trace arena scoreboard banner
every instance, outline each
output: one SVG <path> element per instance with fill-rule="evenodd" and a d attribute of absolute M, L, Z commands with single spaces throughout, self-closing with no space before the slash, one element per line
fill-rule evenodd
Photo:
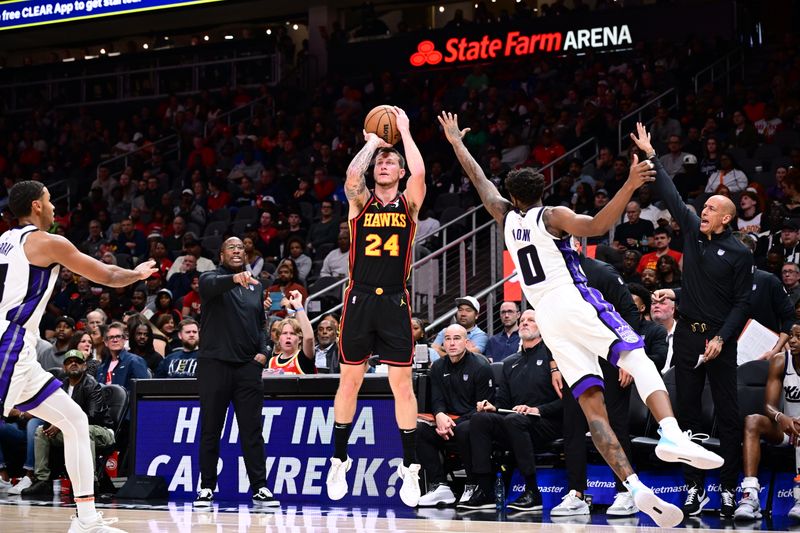
<path fill-rule="evenodd" d="M 671 42 L 680 41 L 691 35 L 714 36 L 731 40 L 734 35 L 734 3 L 727 1 L 684 3 L 679 6 L 657 5 L 595 11 L 585 14 L 574 14 L 553 18 L 534 18 L 524 21 L 478 25 L 465 25 L 458 29 L 442 29 L 403 33 L 387 38 L 353 42 L 331 51 L 331 64 L 339 73 L 360 74 L 374 65 L 384 70 L 388 64 L 411 72 L 456 67 L 468 67 L 475 64 L 553 56 L 570 56 L 629 50 L 644 42 L 665 39 Z M 708 25 L 708 20 L 715 20 L 713 25 Z"/>
<path fill-rule="evenodd" d="M 0 2 L 0 30 L 5 30 L 34 27 L 40 25 L 81 20 L 99 17 L 143 12 L 153 10 L 202 4 L 224 0 L 62 0 L 58 1 L 40 0 L 12 0 Z"/>
<path fill-rule="evenodd" d="M 285 397 L 264 400 L 262 411 L 264 439 L 266 443 L 267 485 L 282 502 L 329 503 L 324 486 L 333 445 L 333 399 Z M 140 399 L 136 405 L 135 472 L 141 475 L 158 475 L 165 479 L 171 498 L 193 498 L 199 488 L 199 466 L 200 416 L 199 401 L 195 399 Z M 395 419 L 393 398 L 380 399 L 360 399 L 353 425 L 349 450 L 354 463 L 347 475 L 350 492 L 341 503 L 387 505 L 400 504 L 398 492 L 402 482 L 397 475 L 397 466 L 402 463 L 402 451 Z M 220 500 L 244 500 L 250 498 L 250 489 L 240 448 L 238 427 L 232 408 L 228 408 L 221 441 L 218 486 Z"/>

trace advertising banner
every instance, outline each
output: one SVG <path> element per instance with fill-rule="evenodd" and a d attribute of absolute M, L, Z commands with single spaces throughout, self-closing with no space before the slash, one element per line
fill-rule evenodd
<path fill-rule="evenodd" d="M 266 399 L 262 409 L 264 439 L 266 444 L 267 485 L 281 502 L 329 503 L 324 485 L 330 458 L 333 452 L 333 399 L 296 398 Z M 148 400 L 139 400 L 137 407 L 136 456 L 136 474 L 162 476 L 166 480 L 170 497 L 192 499 L 199 487 L 199 471 L 198 454 L 200 435 L 200 412 L 198 400 Z M 349 445 L 349 452 L 353 465 L 347 476 L 351 493 L 340 502 L 364 505 L 384 505 L 401 504 L 397 493 L 402 482 L 397 476 L 397 466 L 402 463 L 402 450 L 394 413 L 394 401 L 390 399 L 365 399 L 359 401 Z M 221 439 L 218 486 L 219 498 L 224 500 L 249 499 L 250 491 L 239 442 L 238 426 L 231 406 L 227 413 Z"/>

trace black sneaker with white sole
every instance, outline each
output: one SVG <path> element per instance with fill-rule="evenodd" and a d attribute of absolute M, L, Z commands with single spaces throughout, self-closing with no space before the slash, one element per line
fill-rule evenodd
<path fill-rule="evenodd" d="M 695 485 L 691 485 L 688 490 L 686 499 L 683 508 L 683 512 L 685 516 L 696 516 L 700 514 L 703 508 L 709 501 L 706 491 Z"/>
<path fill-rule="evenodd" d="M 278 506 L 280 505 L 279 501 L 275 499 L 270 491 L 265 487 L 261 487 L 258 491 L 253 494 L 252 500 L 254 504 L 265 506 Z"/>
<path fill-rule="evenodd" d="M 195 500 L 192 504 L 196 507 L 210 507 L 213 502 L 213 490 L 206 488 L 201 488 L 198 492 Z"/>
<path fill-rule="evenodd" d="M 720 493 L 720 516 L 726 518 L 733 518 L 736 506 L 735 500 L 734 491 L 727 489 L 723 489 Z"/>
<path fill-rule="evenodd" d="M 471 497 L 465 502 L 458 504 L 458 508 L 471 510 L 486 509 L 495 509 L 496 504 L 494 498 L 486 493 L 479 485 L 474 491 Z"/>
<path fill-rule="evenodd" d="M 543 510 L 542 497 L 540 492 L 531 490 L 527 490 L 522 494 L 513 502 L 508 504 L 507 507 L 512 510 L 519 512 L 524 512 L 541 513 Z"/>

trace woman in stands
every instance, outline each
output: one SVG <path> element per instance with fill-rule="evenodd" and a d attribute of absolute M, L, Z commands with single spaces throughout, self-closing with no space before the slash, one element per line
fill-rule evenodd
<path fill-rule="evenodd" d="M 658 280 L 658 285 L 659 289 L 672 288 L 679 288 L 681 285 L 681 271 L 677 261 L 671 255 L 666 255 L 659 257 L 656 263 L 656 269 Z"/>
<path fill-rule="evenodd" d="M 99 353 L 95 353 L 92 337 L 87 331 L 79 331 L 74 333 L 69 343 L 68 350 L 76 349 L 81 351 L 86 356 L 87 374 L 94 376 L 100 364 L 101 357 Z"/>
<path fill-rule="evenodd" d="M 300 292 L 295 290 L 290 292 L 288 296 L 282 301 L 282 306 L 286 308 L 291 318 L 286 318 L 278 323 L 279 335 L 276 346 L 280 350 L 279 354 L 273 356 L 269 361 L 267 367 L 274 372 L 301 374 L 316 374 L 314 342 L 314 332 L 303 306 L 303 297 Z"/>
<path fill-rule="evenodd" d="M 245 265 L 247 270 L 251 273 L 254 278 L 258 278 L 263 268 L 264 262 L 261 252 L 257 250 L 253 237 L 245 236 L 242 240 L 244 246 L 246 263 Z"/>

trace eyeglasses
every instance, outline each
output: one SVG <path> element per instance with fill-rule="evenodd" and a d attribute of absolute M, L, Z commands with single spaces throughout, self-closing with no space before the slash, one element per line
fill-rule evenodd
<path fill-rule="evenodd" d="M 121 340 L 124 339 L 124 335 L 108 335 L 110 336 L 106 336 L 106 340 L 113 341 Z"/>

